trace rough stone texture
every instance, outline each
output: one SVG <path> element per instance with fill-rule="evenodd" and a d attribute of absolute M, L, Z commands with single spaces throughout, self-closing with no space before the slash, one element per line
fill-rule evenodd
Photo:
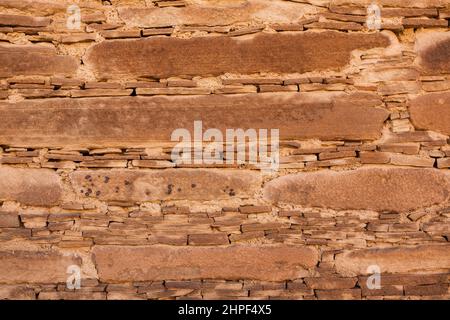
<path fill-rule="evenodd" d="M 60 202 L 62 195 L 62 187 L 60 177 L 52 171 L 45 169 L 27 169 L 0 167 L 0 200 L 14 200 L 27 205 L 44 206 L 50 206 L 58 204 Z"/>
<path fill-rule="evenodd" d="M 251 21 L 263 21 L 267 23 L 293 23 L 298 22 L 306 15 L 315 13 L 320 10 L 315 7 L 302 4 L 282 1 L 260 0 L 250 0 L 231 2 L 224 1 L 217 3 L 210 4 L 201 1 L 185 7 L 179 8 L 172 7 L 160 8 L 144 8 L 120 7 L 118 11 L 121 18 L 131 27 L 163 27 L 181 25 L 195 25 L 218 26 Z"/>
<path fill-rule="evenodd" d="M 316 70 L 340 69 L 349 63 L 351 51 L 357 49 L 368 49 L 378 47 L 385 47 L 389 45 L 389 38 L 379 33 L 367 35 L 326 32 L 317 33 L 316 32 L 297 34 L 259 34 L 247 39 L 239 39 L 227 37 L 201 37 L 186 39 L 159 37 L 147 39 L 111 41 L 100 43 L 90 48 L 83 62 L 96 73 L 97 77 L 119 77 L 125 75 L 157 77 L 167 77 L 177 75 L 214 75 L 237 72 L 245 74 L 260 72 L 301 73 Z"/>
<path fill-rule="evenodd" d="M 383 21 L 379 30 L 369 30 L 368 7 L 374 0 L 79 0 L 0 0 L 0 299 L 72 300 L 155 299 L 174 300 L 191 299 L 297 299 L 301 300 L 344 299 L 450 299 L 449 278 L 450 205 L 449 201 L 450 127 L 449 0 L 378 0 Z M 249 143 L 235 145 L 227 153 L 228 140 L 212 160 L 209 137 L 193 137 L 194 121 L 203 121 L 202 134 L 216 128 L 225 138 L 227 129 L 280 129 L 279 147 L 259 135 L 257 164 L 249 157 Z M 191 163 L 171 159 L 177 141 L 171 141 L 174 129 L 185 129 L 196 142 L 182 151 L 198 160 Z M 67 265 L 82 263 L 81 290 L 67 289 Z M 369 264 L 381 266 L 382 288 L 371 291 L 367 284 Z M 274 154 L 279 167 L 272 165 L 273 171 L 261 170 Z M 73 3 L 80 7 L 80 27 L 74 21 Z M 241 161 L 228 162 L 245 150 Z"/>
<path fill-rule="evenodd" d="M 336 172 L 332 171 L 323 171 L 315 173 L 301 173 L 282 177 L 271 181 L 265 187 L 265 197 L 274 202 L 284 202 L 316 207 L 324 207 L 336 209 L 354 209 L 406 211 L 438 204 L 446 203 L 449 199 L 450 176 L 447 172 L 430 169 L 419 170 L 407 168 L 362 168 L 357 170 Z M 359 187 L 364 184 L 364 188 Z"/>
<path fill-rule="evenodd" d="M 200 279 L 246 279 L 276 281 L 294 279 L 304 274 L 317 263 L 318 255 L 316 249 L 299 246 L 290 246 L 286 245 L 274 246 L 270 245 L 260 246 L 243 246 L 238 245 L 227 247 L 181 247 L 177 248 L 166 246 L 127 247 L 98 246 L 93 249 L 95 263 L 101 280 L 106 281 L 146 281 Z"/>
<path fill-rule="evenodd" d="M 16 250 L 12 251 L 0 251 L 0 283 L 4 284 L 25 283 L 49 283 L 66 282 L 67 276 L 67 268 L 72 265 L 81 266 L 81 259 L 73 255 L 66 255 L 53 251 L 25 251 Z"/>
<path fill-rule="evenodd" d="M 74 57 L 58 55 L 55 49 L 47 46 L 29 45 L 0 44 L 0 61 L 2 62 L 0 65 L 0 77 L 8 77 L 22 75 L 52 75 L 57 74 L 70 76 L 76 72 L 77 67 L 77 63 Z"/>
<path fill-rule="evenodd" d="M 261 177 L 259 173 L 250 171 L 207 169 L 168 169 L 161 171 L 128 170 L 112 171 L 103 170 L 93 171 L 77 171 L 71 175 L 71 180 L 75 190 L 82 196 L 89 196 L 104 200 L 129 201 L 146 201 L 182 199 L 201 200 L 226 199 L 234 197 L 252 197 L 259 188 L 261 183 Z"/>
<path fill-rule="evenodd" d="M 375 96 L 363 94 L 345 95 L 330 93 L 322 95 L 314 93 L 272 94 L 254 94 L 234 96 L 156 97 L 143 98 L 137 97 L 106 99 L 102 98 L 74 100 L 56 99 L 49 101 L 27 101 L 15 104 L 0 103 L 0 115 L 5 121 L 0 123 L 0 143 L 13 142 L 17 145 L 73 145 L 80 144 L 92 146 L 114 145 L 121 146 L 132 143 L 144 144 L 153 140 L 163 140 L 170 141 L 171 133 L 178 128 L 185 128 L 193 132 L 194 121 L 199 120 L 203 121 L 203 130 L 216 127 L 224 132 L 226 128 L 259 129 L 279 128 L 281 138 L 306 138 L 321 137 L 325 139 L 347 138 L 352 139 L 374 139 L 380 136 L 382 124 L 387 117 L 387 111 L 376 107 L 380 102 Z"/>
<path fill-rule="evenodd" d="M 336 256 L 336 268 L 339 273 L 346 276 L 364 275 L 368 274 L 367 270 L 370 265 L 378 265 L 383 273 L 404 273 L 417 274 L 415 273 L 448 272 L 450 269 L 450 248 L 449 244 L 437 245 L 425 245 L 412 247 L 396 248 L 374 248 L 341 253 Z"/>
<path fill-rule="evenodd" d="M 419 129 L 436 131 L 443 134 L 450 135 L 450 92 L 443 92 L 441 93 L 433 93 L 420 96 L 412 100 L 410 108 L 411 115 L 411 119 L 415 127 Z"/>
<path fill-rule="evenodd" d="M 424 73 L 429 74 L 450 73 L 450 33 L 434 32 L 436 33 L 430 33 L 420 34 L 416 43 L 416 50 L 418 54 L 417 62 Z"/>

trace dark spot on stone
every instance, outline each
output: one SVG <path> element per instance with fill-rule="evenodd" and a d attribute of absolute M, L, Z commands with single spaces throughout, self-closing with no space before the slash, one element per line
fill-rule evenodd
<path fill-rule="evenodd" d="M 91 176 L 90 175 L 86 175 L 85 178 L 87 180 L 91 179 Z"/>
<path fill-rule="evenodd" d="M 110 180 L 111 179 L 107 176 L 105 176 L 104 179 L 104 183 L 108 183 Z"/>
<path fill-rule="evenodd" d="M 126 185 L 130 185 L 131 183 L 129 181 L 125 180 L 124 183 Z"/>
<path fill-rule="evenodd" d="M 235 196 L 236 193 L 235 193 L 234 189 L 232 189 L 229 191 L 229 195 L 231 196 Z"/>
<path fill-rule="evenodd" d="M 440 41 L 431 46 L 425 50 L 421 55 L 422 63 L 427 70 L 435 72 L 437 71 L 443 73 L 448 73 L 450 70 L 450 39 Z"/>
<path fill-rule="evenodd" d="M 167 190 L 167 194 L 170 195 L 172 193 L 173 189 L 174 186 L 171 184 L 170 183 L 167 187 L 168 189 Z"/>
<path fill-rule="evenodd" d="M 100 196 L 101 192 L 102 191 L 97 191 L 96 194 L 96 196 Z"/>
<path fill-rule="evenodd" d="M 191 184 L 191 188 L 195 188 L 196 186 L 196 184 Z"/>
<path fill-rule="evenodd" d="M 178 192 L 182 192 L 180 191 L 183 189 L 179 188 L 177 190 Z"/>

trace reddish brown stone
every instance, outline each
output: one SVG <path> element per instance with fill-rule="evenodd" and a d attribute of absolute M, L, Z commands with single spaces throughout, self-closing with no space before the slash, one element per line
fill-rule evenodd
<path fill-rule="evenodd" d="M 323 276 L 316 278 L 305 278 L 305 282 L 307 286 L 313 289 L 329 290 L 336 289 L 350 289 L 355 287 L 358 278 L 349 278 L 329 277 Z"/>
<path fill-rule="evenodd" d="M 382 125 L 389 115 L 386 110 L 379 108 L 380 100 L 376 95 L 360 93 L 351 94 L 331 93 L 268 93 L 225 96 L 219 95 L 184 97 L 127 97 L 80 99 L 57 99 L 26 101 L 13 104 L 0 102 L 0 144 L 8 144 L 45 147 L 54 146 L 80 145 L 91 147 L 144 145 L 156 140 L 169 141 L 174 129 L 183 128 L 193 132 L 194 121 L 203 120 L 203 131 L 209 128 L 217 128 L 225 134 L 225 129 L 280 129 L 280 138 L 320 138 L 325 140 L 340 139 L 375 139 L 380 136 Z"/>
<path fill-rule="evenodd" d="M 433 169 L 393 168 L 367 168 L 356 169 L 358 170 L 336 172 L 330 170 L 313 173 L 303 173 L 288 175 L 271 181 L 265 185 L 265 197 L 274 202 L 291 203 L 315 207 L 324 207 L 336 209 L 355 209 L 407 211 L 447 202 L 449 197 L 448 190 L 450 186 L 450 175 L 446 172 Z"/>
<path fill-rule="evenodd" d="M 126 75 L 158 77 L 162 78 L 181 75 L 218 75 L 229 72 L 248 74 L 261 72 L 300 73 L 311 71 L 338 69 L 348 64 L 350 60 L 351 52 L 356 49 L 368 49 L 376 47 L 385 47 L 389 45 L 389 39 L 380 33 L 362 34 L 327 31 L 318 33 L 310 32 L 295 34 L 257 34 L 245 40 L 232 37 L 197 37 L 186 39 L 170 37 L 153 37 L 135 40 L 104 41 L 89 48 L 84 60 L 85 65 L 93 70 L 98 77 L 119 77 Z"/>
<path fill-rule="evenodd" d="M 314 267 L 319 259 L 316 249 L 302 246 L 276 245 L 253 246 L 241 245 L 235 245 L 227 247 L 176 247 L 155 245 L 153 246 L 132 247 L 118 246 L 96 246 L 93 251 L 94 257 L 100 280 L 104 282 L 119 282 L 173 280 L 218 279 L 236 280 L 245 279 L 272 281 L 280 281 L 299 278 L 307 273 L 307 269 Z"/>
<path fill-rule="evenodd" d="M 56 205 L 60 202 L 62 195 L 62 186 L 60 177 L 53 170 L 43 169 L 26 169 L 2 167 L 0 170 L 0 200 L 8 200 L 17 201 L 25 205 L 48 206 Z"/>
<path fill-rule="evenodd" d="M 429 273 L 448 272 L 450 268 L 450 245 L 424 245 L 413 247 L 403 247 L 383 248 L 365 249 L 345 252 L 336 255 L 336 269 L 341 275 L 348 276 L 366 275 L 370 273 L 369 266 L 376 265 L 380 267 L 382 273 Z"/>
<path fill-rule="evenodd" d="M 121 7 L 118 9 L 120 17 L 129 25 L 135 27 L 163 27 L 180 25 L 209 26 L 219 26 L 245 22 L 258 21 L 262 20 L 269 23 L 290 23 L 299 21 L 302 16 L 309 14 L 315 13 L 315 8 L 307 5 L 296 3 L 280 1 L 262 0 L 246 0 L 235 2 L 225 1 L 217 2 L 210 4 L 198 2 L 190 3 L 187 7 L 177 8 L 172 7 L 162 8 L 153 7 L 147 8 Z"/>
<path fill-rule="evenodd" d="M 19 15 L 1 14 L 0 15 L 0 26 L 11 26 L 34 27 L 44 27 L 49 25 L 51 21 L 51 19 L 43 17 L 35 17 Z"/>
<path fill-rule="evenodd" d="M 58 55 L 55 49 L 47 46 L 31 45 L 0 44 L 0 77 L 8 77 L 22 75 L 52 75 L 56 74 L 67 75 L 71 75 L 75 73 L 77 68 L 77 62 L 75 57 Z"/>
<path fill-rule="evenodd" d="M 12 251 L 0 251 L 0 283 L 12 284 L 17 283 L 54 283 L 61 282 L 65 283 L 68 277 L 67 270 L 68 266 L 75 265 L 81 267 L 81 258 L 71 255 L 66 255 L 53 251 L 23 251 L 16 250 Z"/>
<path fill-rule="evenodd" d="M 446 92 L 441 93 L 431 93 L 420 96 L 412 100 L 410 104 L 410 110 L 411 120 L 416 129 L 437 131 L 438 132 L 446 135 L 450 135 L 450 93 Z"/>
<path fill-rule="evenodd" d="M 191 245 L 204 246 L 221 245 L 225 245 L 229 244 L 229 242 L 228 237 L 226 233 L 212 233 L 210 234 L 195 234 L 189 235 L 188 240 L 188 244 Z"/>
<path fill-rule="evenodd" d="M 416 61 L 421 68 L 423 73 L 435 75 L 442 73 L 446 74 L 450 73 L 450 36 L 448 32 L 435 32 L 431 33 L 424 33 L 419 35 L 415 47 L 418 54 Z M 441 20 L 445 22 L 447 20 Z"/>
<path fill-rule="evenodd" d="M 18 214 L 15 212 L 4 212 L 0 211 L 0 228 L 13 228 L 20 227 L 20 223 Z"/>
<path fill-rule="evenodd" d="M 145 201 L 186 199 L 197 200 L 204 200 L 227 199 L 235 197 L 252 197 L 261 186 L 261 176 L 256 171 L 205 169 L 167 169 L 165 170 L 114 170 L 78 171 L 71 174 L 70 179 L 76 191 L 82 196 L 94 197 L 105 201 Z"/>

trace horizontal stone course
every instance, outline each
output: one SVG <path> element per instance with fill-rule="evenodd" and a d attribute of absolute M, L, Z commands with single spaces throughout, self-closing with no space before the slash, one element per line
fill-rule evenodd
<path fill-rule="evenodd" d="M 294 279 L 306 274 L 308 270 L 317 264 L 318 254 L 315 249 L 301 246 L 279 245 L 265 245 L 261 246 L 235 245 L 227 247 L 176 247 L 155 245 L 134 247 L 118 246 L 95 246 L 93 250 L 94 259 L 99 275 L 100 280 L 110 282 L 139 281 L 178 280 L 213 279 L 224 279 L 233 280 L 244 279 L 274 281 L 280 281 L 290 279 Z"/>
<path fill-rule="evenodd" d="M 260 72 L 301 73 L 316 70 L 336 70 L 345 66 L 350 62 L 351 52 L 356 49 L 362 50 L 378 47 L 387 47 L 390 39 L 380 33 L 365 34 L 343 33 L 327 31 L 325 32 L 308 32 L 297 34 L 269 34 L 261 33 L 245 39 L 239 39 L 228 37 L 198 37 L 187 39 L 182 39 L 170 37 L 156 37 L 133 40 L 104 41 L 89 48 L 83 60 L 85 65 L 94 71 L 98 78 L 113 77 L 119 77 L 125 75 L 155 77 L 161 78 L 179 75 L 195 76 L 200 75 L 205 76 L 210 75 L 215 76 L 226 73 L 237 73 L 248 74 Z"/>
<path fill-rule="evenodd" d="M 94 197 L 102 200 L 125 201 L 145 201 L 187 199 L 198 200 L 229 199 L 235 197 L 251 197 L 255 195 L 261 184 L 261 175 L 254 171 L 209 169 L 168 169 L 164 170 L 116 170 L 112 171 L 106 170 L 90 170 L 76 171 L 69 176 L 74 188 L 80 197 Z"/>
<path fill-rule="evenodd" d="M 78 67 L 78 63 L 75 57 L 69 56 L 58 55 L 55 49 L 47 46 L 31 45 L 0 44 L 0 77 L 7 77 L 23 75 L 50 75 L 57 74 L 70 76 L 74 74 Z"/>
<path fill-rule="evenodd" d="M 34 251 L 12 250 L 2 250 L 0 253 L 0 283 L 10 284 L 27 283 L 56 283 L 61 282 L 65 283 L 68 277 L 67 268 L 73 265 L 81 267 L 81 258 L 70 254 L 63 254 L 56 251 Z"/>
<path fill-rule="evenodd" d="M 450 271 L 450 245 L 446 244 L 441 245 L 437 244 L 431 244 L 429 245 L 422 245 L 410 247 L 372 248 L 352 251 L 348 251 L 336 255 L 336 269 L 338 273 L 345 276 L 370 275 L 369 266 L 376 265 L 380 267 L 382 273 L 401 273 L 406 274 L 441 273 Z"/>
<path fill-rule="evenodd" d="M 60 177 L 53 171 L 46 169 L 28 169 L 4 167 L 0 167 L 0 200 L 17 201 L 24 205 L 47 206 L 57 205 L 61 200 L 63 191 Z"/>
<path fill-rule="evenodd" d="M 330 170 L 311 173 L 301 173 L 284 176 L 273 180 L 266 184 L 264 190 L 266 199 L 270 200 L 276 203 L 289 203 L 315 207 L 325 207 L 335 209 L 361 209 L 382 211 L 383 210 L 406 211 L 430 206 L 436 204 L 443 204 L 449 201 L 448 189 L 450 185 L 450 175 L 446 172 L 433 169 L 390 168 L 364 167 L 356 170 L 336 172 Z"/>
<path fill-rule="evenodd" d="M 225 135 L 225 129 L 280 129 L 280 138 L 367 139 L 375 139 L 380 136 L 383 123 L 388 118 L 388 112 L 378 106 L 382 103 L 376 95 L 364 93 L 345 94 L 335 93 L 267 93 L 226 96 L 218 95 L 183 97 L 128 97 L 80 99 L 59 99 L 28 101 L 13 103 L 0 103 L 0 143 L 30 146 L 49 146 L 74 145 L 102 147 L 106 146 L 145 145 L 157 140 L 170 141 L 172 133 L 175 129 L 184 128 L 190 131 L 193 139 L 194 121 L 202 121 L 204 131 L 210 128 L 218 128 Z"/>

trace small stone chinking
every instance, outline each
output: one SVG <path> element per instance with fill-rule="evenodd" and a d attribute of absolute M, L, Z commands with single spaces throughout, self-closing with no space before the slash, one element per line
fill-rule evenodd
<path fill-rule="evenodd" d="M 0 0 L 0 299 L 8 299 L 364 299 L 449 299 L 450 263 L 450 34 L 449 30 L 450 8 L 449 0 L 379 0 L 381 23 L 375 31 L 367 23 L 368 0 L 241 0 L 237 1 L 163 0 Z M 171 132 L 180 127 L 190 128 L 195 120 L 201 120 L 211 128 L 278 128 L 280 132 L 280 170 L 264 176 L 251 164 L 189 164 L 173 162 Z M 72 266 L 79 267 L 79 287 L 68 286 Z M 380 286 L 369 287 L 373 264 L 379 267 Z"/>

